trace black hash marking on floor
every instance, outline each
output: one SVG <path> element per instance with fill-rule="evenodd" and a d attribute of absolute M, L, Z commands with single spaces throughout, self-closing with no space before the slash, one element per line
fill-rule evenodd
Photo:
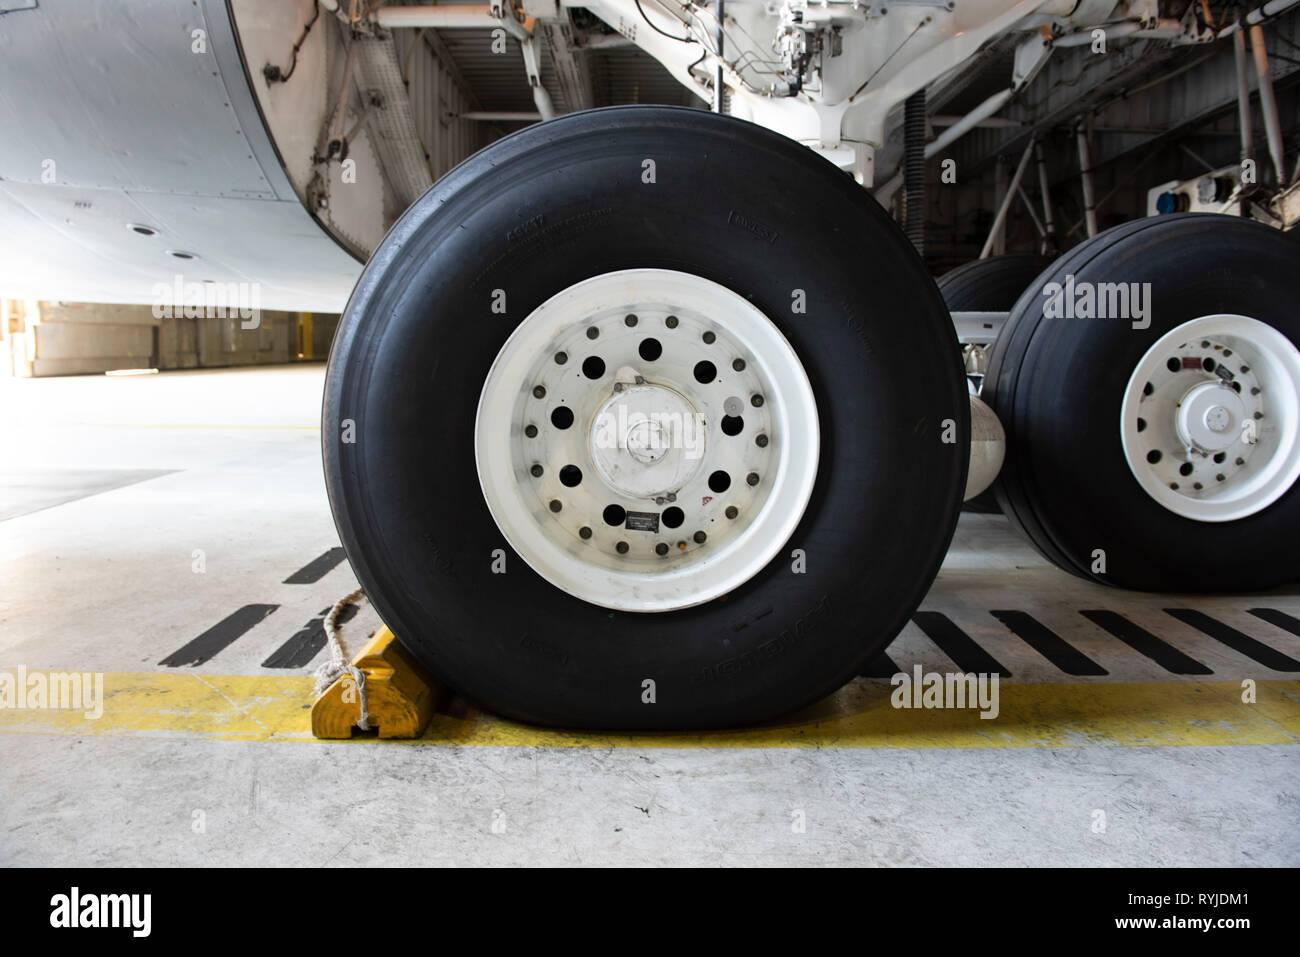
<path fill-rule="evenodd" d="M 183 646 L 171 655 L 161 661 L 161 665 L 170 667 L 195 666 L 204 663 L 231 644 L 279 607 L 275 604 L 250 604 L 242 607 Z"/>
<path fill-rule="evenodd" d="M 309 664 L 326 644 L 328 639 L 324 629 L 324 621 L 329 609 L 322 610 L 319 617 L 312 618 L 305 626 L 286 641 L 262 663 L 263 667 L 281 669 L 302 668 Z M 337 620 L 341 624 L 355 616 L 357 609 L 355 605 L 347 605 L 342 609 Z"/>
<path fill-rule="evenodd" d="M 1253 608 L 1248 611 L 1253 615 L 1277 627 L 1287 631 L 1294 635 L 1300 637 L 1300 620 L 1278 610 L 1267 608 Z"/>
<path fill-rule="evenodd" d="M 328 550 L 284 580 L 283 584 L 311 584 L 317 582 L 345 559 L 343 547 L 335 547 Z"/>
<path fill-rule="evenodd" d="M 1288 672 L 1300 672 L 1300 662 L 1245 634 L 1197 610 L 1184 608 L 1170 608 L 1164 610 L 1175 618 L 1199 630 L 1239 653 L 1275 671 Z"/>
<path fill-rule="evenodd" d="M 941 650 L 965 673 L 996 673 L 1003 677 L 1011 677 L 1011 673 L 956 625 L 944 613 L 919 611 L 914 616 L 914 621 Z"/>
<path fill-rule="evenodd" d="M 1083 610 L 1081 614 L 1137 651 L 1174 674 L 1208 675 L 1213 673 L 1211 669 L 1183 653 L 1117 613 L 1105 610 Z"/>
<path fill-rule="evenodd" d="M 1108 674 L 1107 670 L 1079 651 L 1065 640 L 1025 612 L 1009 610 L 995 610 L 990 613 L 1035 650 L 1063 672 L 1075 676 L 1103 676 Z"/>

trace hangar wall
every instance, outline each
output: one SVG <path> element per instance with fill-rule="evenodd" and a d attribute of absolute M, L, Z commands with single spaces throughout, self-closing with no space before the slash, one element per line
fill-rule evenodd
<path fill-rule="evenodd" d="M 92 374 L 131 369 L 175 370 L 286 363 L 325 359 L 339 316 L 315 313 L 260 310 L 255 319 L 232 316 L 155 316 L 153 306 L 76 303 L 0 299 L 0 376 L 33 377 Z"/>

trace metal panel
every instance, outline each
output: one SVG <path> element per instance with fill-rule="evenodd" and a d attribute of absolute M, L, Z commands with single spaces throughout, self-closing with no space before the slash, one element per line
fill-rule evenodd
<path fill-rule="evenodd" d="M 45 0 L 34 10 L 5 14 L 0 32 L 0 185 L 0 286 L 8 296 L 151 304 L 158 283 L 246 282 L 258 284 L 262 307 L 340 311 L 361 269 L 303 209 L 283 172 L 255 107 L 222 0 L 186 4 L 149 0 L 89 4 L 75 0 Z M 129 222 L 154 229 L 150 237 L 129 231 Z M 53 176 L 42 177 L 42 159 L 53 159 Z M 181 261 L 168 253 L 186 251 L 198 257 Z M 205 31 L 199 44 L 193 30 Z"/>
<path fill-rule="evenodd" d="M 196 5 L 157 0 L 90 4 L 68 0 L 49 0 L 33 11 L 6 15 L 0 39 L 0 129 L 21 134 L 0 137 L 0 177 L 22 183 L 49 182 L 51 169 L 56 182 L 66 185 L 159 191 L 197 195 L 277 198 L 232 108 L 212 49 L 209 25 Z M 201 52 L 196 52 L 195 30 L 204 31 Z"/>
<path fill-rule="evenodd" d="M 329 97 L 328 38 L 333 35 L 327 13 L 316 11 L 315 0 L 231 0 L 228 17 L 225 0 L 202 0 L 206 9 L 217 8 L 207 16 L 217 41 L 214 50 L 236 114 L 245 129 L 268 128 L 270 137 L 250 137 L 264 170 L 275 186 L 277 173 L 286 179 L 286 188 L 275 187 L 280 199 L 306 199 L 315 168 L 312 162 Z M 269 64 L 293 73 L 289 81 L 269 83 L 263 72 Z M 293 43 L 301 43 L 295 61 L 292 52 Z M 264 141 L 268 156 L 256 149 Z M 312 27 L 304 36 L 302 32 L 307 23 Z M 238 83 L 244 76 L 247 62 L 247 80 Z M 237 42 L 231 27 L 237 27 Z"/>
<path fill-rule="evenodd" d="M 156 283 L 172 284 L 178 274 L 186 284 L 206 281 L 258 283 L 263 308 L 304 308 L 327 312 L 341 310 L 361 267 L 321 231 L 297 203 L 186 197 L 160 193 L 93 190 L 66 187 L 0 183 L 0 287 L 14 297 L 136 303 L 153 303 Z M 156 236 L 142 237 L 125 228 L 126 222 L 145 222 L 159 230 Z M 196 260 L 178 260 L 168 253 L 177 250 L 195 253 Z"/>

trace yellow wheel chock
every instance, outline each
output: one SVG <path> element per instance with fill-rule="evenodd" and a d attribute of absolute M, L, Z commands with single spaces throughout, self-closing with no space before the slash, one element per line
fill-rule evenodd
<path fill-rule="evenodd" d="M 416 738 L 424 732 L 442 695 L 442 685 L 423 668 L 387 627 L 381 627 L 351 663 L 363 674 L 364 700 L 370 727 L 377 728 L 379 738 Z M 314 704 L 311 715 L 312 733 L 317 739 L 349 739 L 360 721 L 362 698 L 351 673 L 344 673 L 333 682 Z"/>

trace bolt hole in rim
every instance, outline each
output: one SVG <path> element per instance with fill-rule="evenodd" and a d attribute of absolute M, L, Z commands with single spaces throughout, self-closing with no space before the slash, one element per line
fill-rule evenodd
<path fill-rule="evenodd" d="M 475 454 L 480 484 L 491 515 L 513 550 L 542 578 L 569 594 L 603 608 L 638 612 L 663 612 L 700 605 L 742 585 L 769 563 L 792 535 L 810 500 L 819 459 L 820 423 L 810 382 L 794 350 L 774 324 L 748 300 L 709 279 L 671 270 L 635 269 L 609 273 L 577 283 L 551 297 L 523 320 L 503 345 L 485 379 L 475 421 Z M 746 397 L 743 425 L 734 436 L 722 430 L 726 404 L 738 397 Z M 558 406 L 571 410 L 575 421 L 559 429 L 550 416 Z M 720 471 L 732 479 L 720 493 L 709 486 Z M 701 381 L 695 370 L 706 361 L 714 368 L 710 381 Z"/>
<path fill-rule="evenodd" d="M 1239 521 L 1264 509 L 1284 495 L 1300 476 L 1300 352 L 1281 332 L 1258 320 L 1239 315 L 1216 313 L 1181 324 L 1157 340 L 1140 359 L 1128 383 L 1122 403 L 1120 429 L 1125 459 L 1141 487 L 1167 510 L 1186 518 L 1207 522 Z"/>

